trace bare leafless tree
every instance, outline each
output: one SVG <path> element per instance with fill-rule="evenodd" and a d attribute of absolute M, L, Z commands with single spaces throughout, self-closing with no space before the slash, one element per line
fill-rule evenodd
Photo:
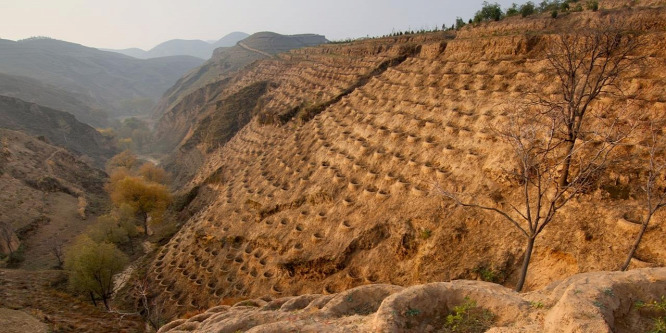
<path fill-rule="evenodd" d="M 15 236 L 10 224 L 4 222 L 0 222 L 0 239 L 5 245 L 9 252 L 10 257 L 13 253 L 14 238 Z"/>
<path fill-rule="evenodd" d="M 566 144 L 566 140 L 560 137 L 558 129 L 562 125 L 557 115 L 543 112 L 537 107 L 519 108 L 512 114 L 511 119 L 500 129 L 496 131 L 498 137 L 512 148 L 511 160 L 515 163 L 513 170 L 505 170 L 510 179 L 514 179 L 520 187 L 520 193 L 515 202 L 510 202 L 511 198 L 493 205 L 480 203 L 478 199 L 464 200 L 472 194 L 466 193 L 455 193 L 438 187 L 440 194 L 453 200 L 459 205 L 488 211 L 497 214 L 517 228 L 526 240 L 525 252 L 519 280 L 516 286 L 516 291 L 521 291 L 524 285 L 535 241 L 545 228 L 555 220 L 557 212 L 575 197 L 588 190 L 608 164 L 613 149 L 626 138 L 629 131 L 625 126 L 620 126 L 620 120 L 615 120 L 602 127 L 603 131 L 586 133 L 586 140 L 581 140 L 574 150 L 570 152 Z M 569 181 L 563 186 L 560 181 L 562 167 L 568 162 L 572 163 Z"/>
<path fill-rule="evenodd" d="M 666 160 L 664 156 L 664 145 L 654 121 L 650 121 L 648 126 L 650 135 L 648 146 L 649 154 L 649 162 L 645 182 L 642 188 L 645 195 L 643 204 L 644 204 L 645 213 L 642 217 L 641 224 L 641 228 L 635 239 L 634 243 L 629 252 L 621 268 L 622 271 L 626 271 L 634 255 L 637 250 L 644 235 L 655 213 L 666 206 L 666 189 L 663 183 L 664 171 L 666 171 Z"/>
<path fill-rule="evenodd" d="M 551 96 L 536 95 L 539 103 L 545 106 L 547 110 L 556 112 L 563 124 L 562 130 L 568 152 L 560 177 L 560 183 L 564 186 L 569 181 L 573 152 L 580 136 L 584 130 L 588 112 L 593 102 L 603 95 L 623 92 L 617 84 L 621 75 L 625 73 L 639 63 L 643 58 L 634 55 L 636 50 L 640 45 L 639 39 L 632 35 L 620 32 L 617 28 L 611 26 L 603 28 L 592 29 L 557 35 L 546 52 L 551 71 L 558 80 L 558 86 L 557 93 Z"/>
<path fill-rule="evenodd" d="M 626 138 L 632 127 L 617 117 L 617 110 L 612 107 L 605 108 L 594 104 L 602 95 L 622 92 L 619 86 L 621 75 L 637 64 L 639 59 L 633 56 L 639 44 L 636 38 L 611 27 L 600 29 L 591 29 L 558 34 L 545 52 L 552 74 L 558 81 L 558 87 L 553 95 L 548 95 L 535 91 L 519 105 L 508 111 L 512 118 L 497 131 L 498 137 L 512 148 L 516 170 L 506 172 L 521 186 L 521 194 L 517 202 L 499 202 L 493 205 L 483 205 L 480 200 L 462 200 L 471 193 L 456 193 L 439 188 L 440 193 L 462 206 L 485 210 L 497 214 L 517 228 L 527 241 L 523 262 L 516 290 L 521 291 L 524 285 L 535 241 L 545 228 L 555 220 L 557 212 L 575 197 L 585 192 L 606 168 L 613 149 Z"/>
<path fill-rule="evenodd" d="M 145 278 L 135 283 L 134 288 L 134 293 L 139 302 L 139 311 L 152 327 L 157 330 L 163 325 L 164 325 L 166 320 L 164 312 L 166 308 L 167 299 L 165 298 L 160 301 L 156 298 L 151 296 L 148 280 Z"/>
<path fill-rule="evenodd" d="M 54 239 L 51 240 L 50 248 L 50 252 L 54 255 L 58 263 L 57 267 L 58 269 L 62 269 L 63 268 L 65 256 L 64 251 L 64 245 L 62 240 L 58 239 L 59 235 L 56 235 Z"/>

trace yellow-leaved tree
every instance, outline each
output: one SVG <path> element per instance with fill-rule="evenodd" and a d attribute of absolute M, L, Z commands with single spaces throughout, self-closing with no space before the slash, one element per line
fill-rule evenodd
<path fill-rule="evenodd" d="M 139 173 L 145 180 L 161 184 L 167 184 L 169 180 L 169 176 L 167 172 L 163 169 L 150 162 L 145 162 L 139 169 Z"/>
<path fill-rule="evenodd" d="M 161 221 L 164 212 L 172 201 L 171 195 L 166 186 L 154 182 L 148 181 L 144 178 L 125 175 L 123 178 L 111 176 L 112 181 L 108 187 L 111 199 L 115 205 L 119 207 L 123 204 L 130 206 L 141 219 L 143 224 L 145 234 L 148 235 L 148 222 L 150 217 L 153 222 Z"/>
<path fill-rule="evenodd" d="M 138 166 L 138 161 L 136 157 L 132 152 L 128 150 L 124 150 L 124 151 L 116 155 L 109 160 L 106 165 L 107 172 L 112 172 L 118 168 L 123 168 L 129 170 L 131 170 Z"/>

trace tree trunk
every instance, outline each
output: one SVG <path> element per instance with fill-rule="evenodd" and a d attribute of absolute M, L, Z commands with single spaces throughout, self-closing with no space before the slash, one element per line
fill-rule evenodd
<path fill-rule="evenodd" d="M 104 305 L 108 312 L 110 309 L 108 303 L 108 298 L 105 294 L 104 296 L 102 296 L 103 303 Z"/>
<path fill-rule="evenodd" d="M 145 235 L 148 236 L 148 214 L 146 212 L 142 212 L 142 214 L 144 230 Z"/>
<path fill-rule="evenodd" d="M 133 242 L 133 238 L 130 237 L 129 240 L 130 252 L 132 256 L 135 254 Z"/>
<path fill-rule="evenodd" d="M 527 246 L 525 252 L 523 264 L 521 270 L 519 281 L 517 285 L 515 291 L 520 292 L 524 285 L 531 257 L 536 236 L 537 235 L 528 238 Z"/>
<path fill-rule="evenodd" d="M 639 234 L 638 234 L 634 243 L 625 261 L 620 270 L 623 271 L 627 271 L 629 264 L 630 266 L 630 262 L 638 248 L 642 238 L 648 226 L 650 219 L 651 216 L 648 216 L 642 225 Z"/>
<path fill-rule="evenodd" d="M 568 181 L 570 166 L 571 166 L 572 156 L 574 150 L 575 144 L 575 139 L 571 140 L 567 140 L 566 154 L 565 160 L 563 164 L 563 168 L 561 177 L 559 183 L 560 187 L 564 187 L 568 185 Z"/>
<path fill-rule="evenodd" d="M 97 307 L 97 305 L 94 295 L 92 291 L 90 291 L 89 294 L 92 302 L 95 307 Z"/>

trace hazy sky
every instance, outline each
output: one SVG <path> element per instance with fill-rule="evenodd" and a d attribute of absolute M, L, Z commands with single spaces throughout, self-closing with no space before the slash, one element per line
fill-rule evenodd
<path fill-rule="evenodd" d="M 59 0 L 0 0 L 0 38 L 15 40 L 35 36 L 45 36 L 101 48 L 123 48 L 136 47 L 148 49 L 168 39 L 192 39 L 215 40 L 233 31 L 252 33 L 260 31 L 272 31 L 283 34 L 312 33 L 324 34 L 329 39 L 382 35 L 395 30 L 415 29 L 452 24 L 458 15 L 468 20 L 481 6 L 482 1 L 422 0 L 340 0 L 333 1 L 299 0 Z M 505 9 L 512 1 L 503 0 L 497 1 Z"/>

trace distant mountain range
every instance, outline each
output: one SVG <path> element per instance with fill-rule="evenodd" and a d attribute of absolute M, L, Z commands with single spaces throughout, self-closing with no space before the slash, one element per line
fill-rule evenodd
<path fill-rule="evenodd" d="M 12 87 L 10 83 L 0 84 L 0 92 L 12 96 L 71 112 L 91 124 L 99 125 L 104 115 L 92 115 L 99 112 L 105 112 L 109 118 L 148 113 L 160 96 L 184 74 L 201 64 L 203 60 L 190 56 L 172 56 L 143 60 L 63 41 L 45 38 L 33 38 L 19 41 L 0 40 L 0 74 L 15 76 L 11 79 L 20 87 Z M 44 97 L 47 89 L 51 95 L 62 95 L 61 92 L 71 93 L 70 97 L 81 101 L 64 103 L 65 97 Z M 70 104 L 82 104 L 90 107 L 89 111 L 83 111 Z"/>
<path fill-rule="evenodd" d="M 14 97 L 22 100 L 58 110 L 65 110 L 73 115 L 80 121 L 96 127 L 104 127 L 108 125 L 108 116 L 94 100 L 90 96 L 60 89 L 55 86 L 43 83 L 38 80 L 26 77 L 4 74 L 0 74 L 0 96 Z"/>
<path fill-rule="evenodd" d="M 175 39 L 164 42 L 147 51 L 138 48 L 120 49 L 102 49 L 104 50 L 119 53 L 140 59 L 148 59 L 167 56 L 188 55 L 206 60 L 210 58 L 216 48 L 223 47 L 231 47 L 240 41 L 250 36 L 243 32 L 233 32 L 216 41 L 190 40 Z"/>

